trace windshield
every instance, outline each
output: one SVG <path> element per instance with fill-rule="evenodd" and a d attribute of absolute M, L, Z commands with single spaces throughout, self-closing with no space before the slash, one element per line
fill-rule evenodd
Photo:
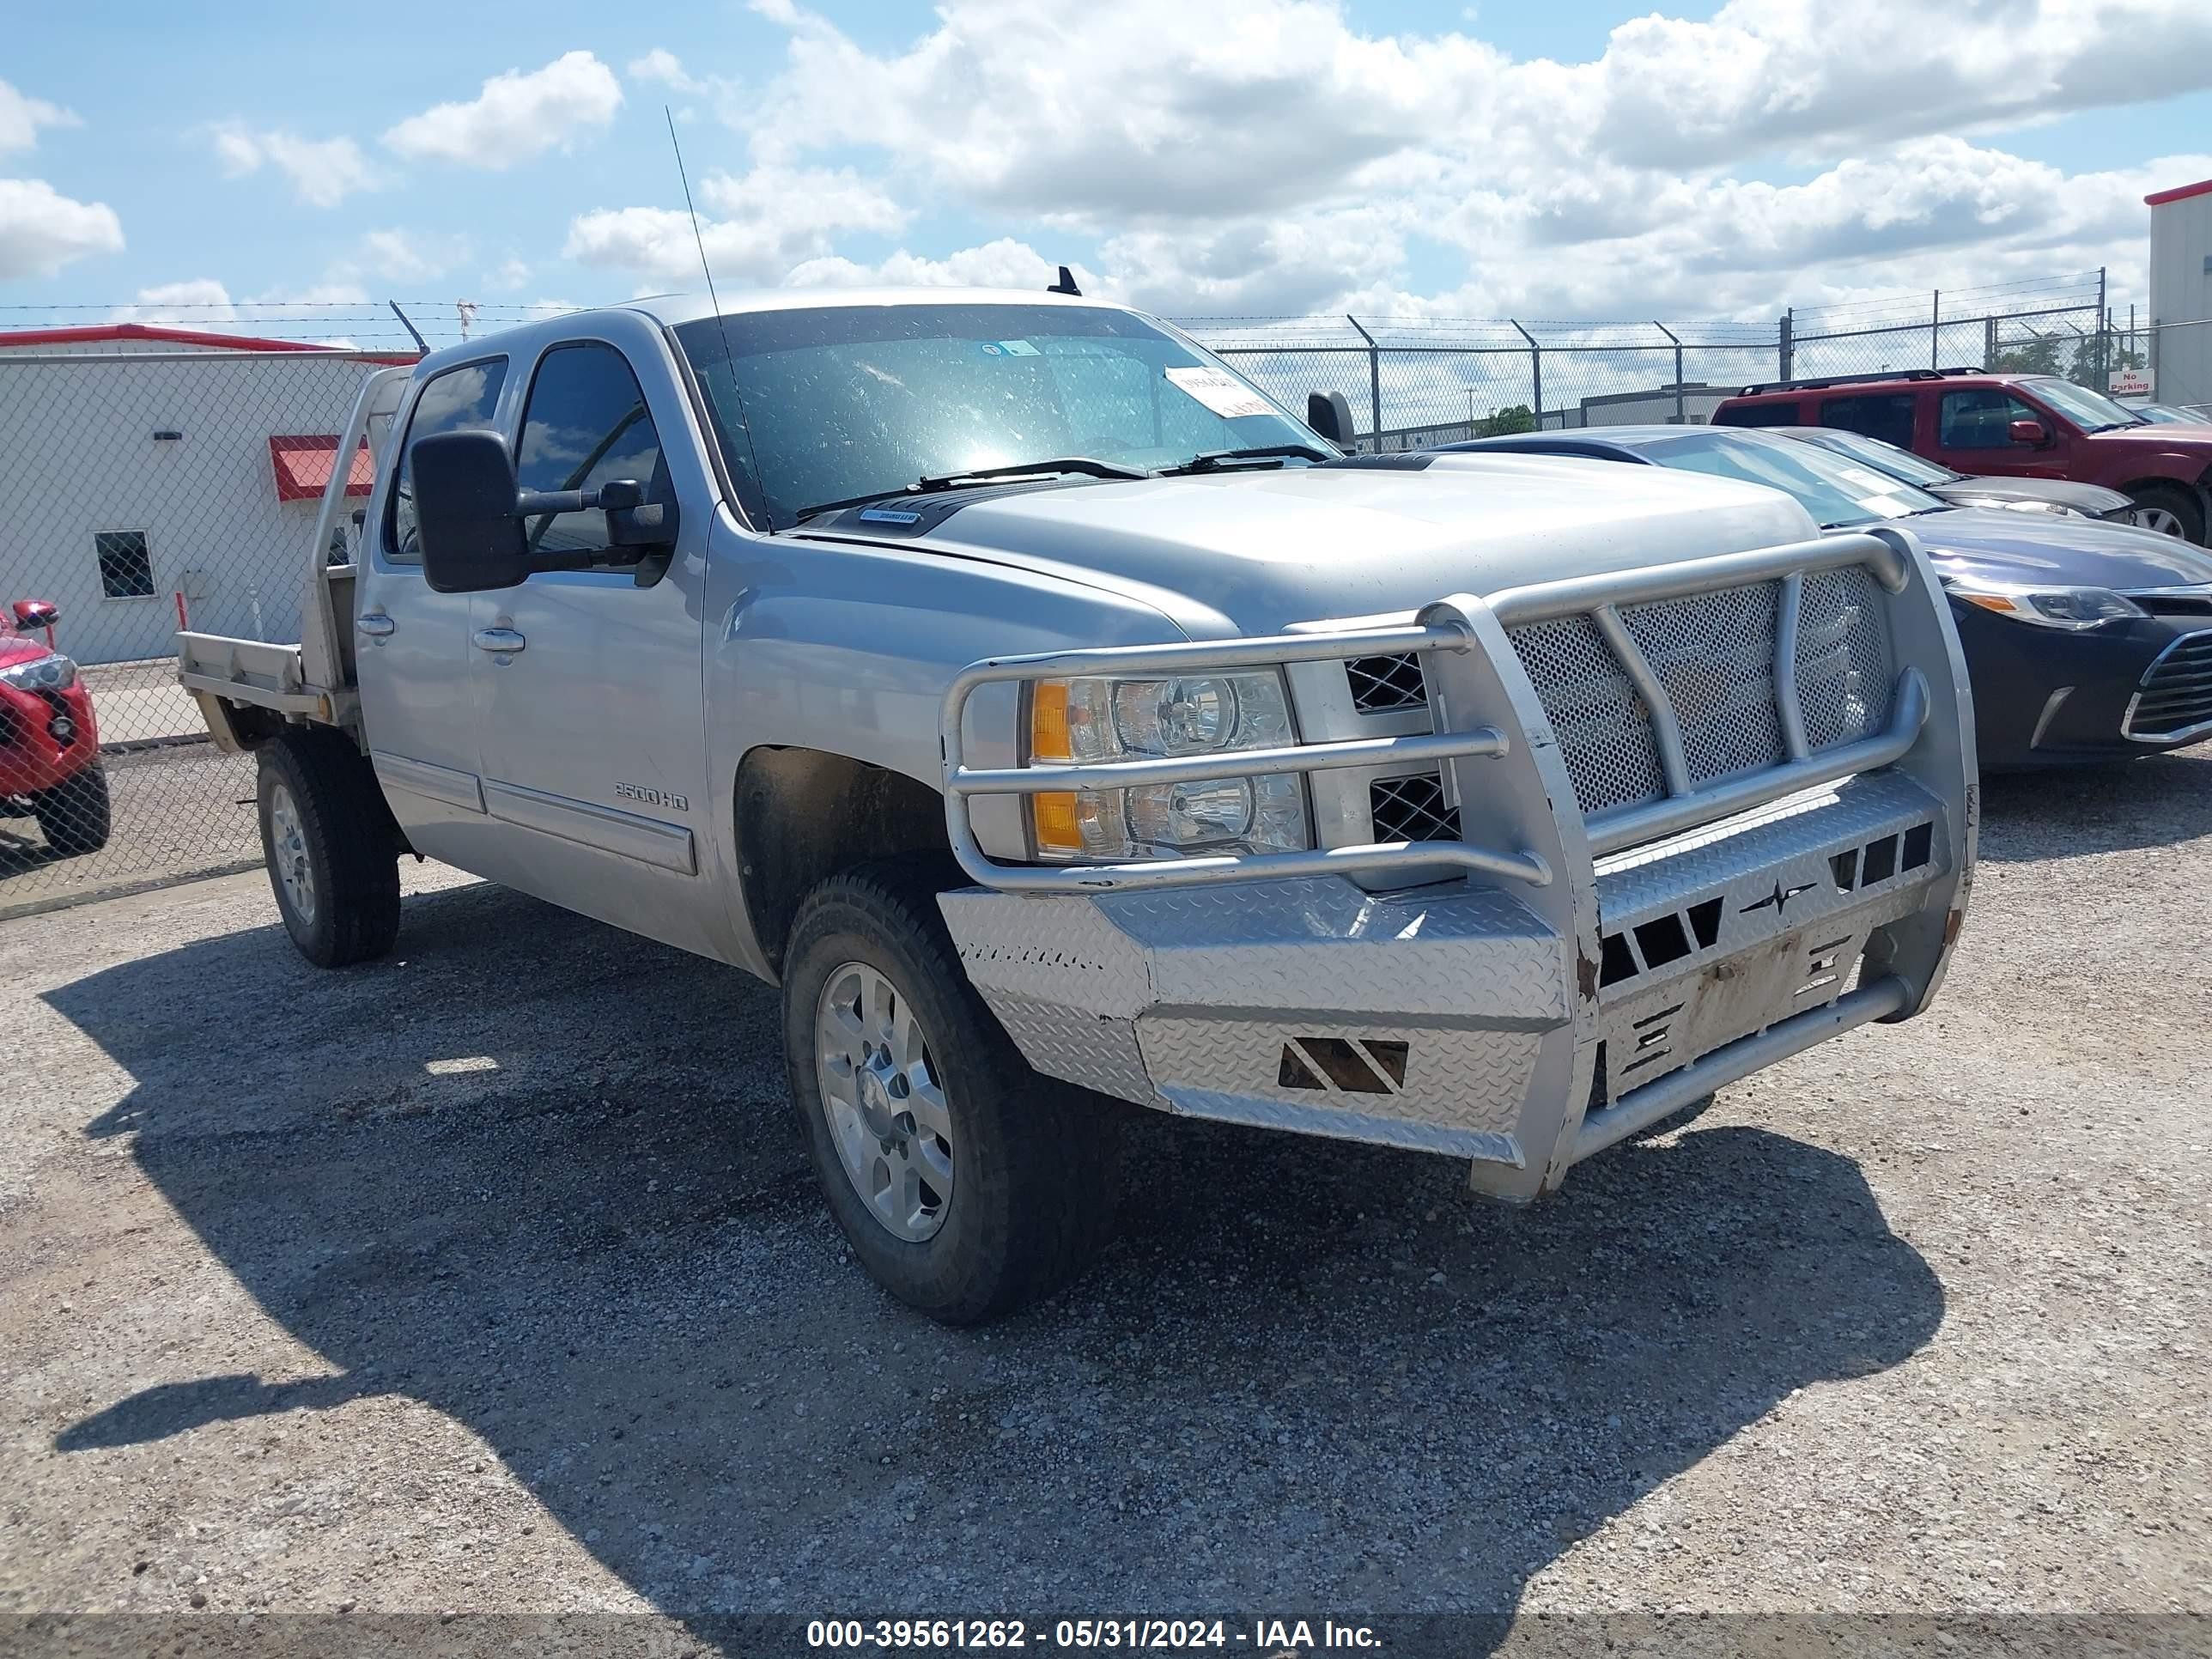
<path fill-rule="evenodd" d="M 2026 388 L 2086 432 L 2095 432 L 2140 423 L 2133 411 L 2102 394 L 2063 380 L 2045 377 L 2023 382 Z"/>
<path fill-rule="evenodd" d="M 1743 480 L 1779 489 L 1798 500 L 1822 528 L 1854 526 L 1943 507 L 1943 501 L 1913 486 L 1841 454 L 1785 438 L 1764 439 L 1711 429 L 1656 440 L 1638 446 L 1654 461 L 1664 466 Z"/>
<path fill-rule="evenodd" d="M 1208 452 L 1291 444 L 1334 453 L 1305 427 L 1195 344 L 1132 313 L 1110 307 L 1006 304 L 926 304 L 799 308 L 707 318 L 673 331 L 704 387 L 725 459 L 751 510 L 765 503 L 769 527 L 789 527 L 810 507 L 902 490 L 920 480 L 1056 458 L 1080 457 L 1146 469 L 1183 465 Z"/>
<path fill-rule="evenodd" d="M 1965 476 L 1892 445 L 1841 429 L 1804 434 L 1807 441 L 1844 456 L 1863 461 L 1893 477 L 1923 487 L 1958 481 Z"/>

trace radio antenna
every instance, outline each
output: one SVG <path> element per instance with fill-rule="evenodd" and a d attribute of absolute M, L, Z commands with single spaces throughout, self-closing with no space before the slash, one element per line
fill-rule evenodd
<path fill-rule="evenodd" d="M 664 113 L 692 228 L 725 356 L 739 423 L 751 461 L 755 487 L 761 491 L 761 515 L 768 533 L 775 534 L 772 514 L 768 507 L 762 475 L 737 374 L 734 354 L 727 336 L 726 321 L 720 308 L 698 217 L 694 203 L 670 106 L 664 104 Z"/>

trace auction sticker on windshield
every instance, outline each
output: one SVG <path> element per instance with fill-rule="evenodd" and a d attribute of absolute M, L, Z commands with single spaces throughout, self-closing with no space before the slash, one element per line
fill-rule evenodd
<path fill-rule="evenodd" d="M 1168 367 L 1164 374 L 1176 387 L 1221 417 L 1232 418 L 1273 413 L 1273 407 L 1264 398 L 1218 368 L 1201 365 Z"/>

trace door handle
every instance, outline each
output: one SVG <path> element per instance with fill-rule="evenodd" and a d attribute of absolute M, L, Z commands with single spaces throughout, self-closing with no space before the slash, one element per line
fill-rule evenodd
<path fill-rule="evenodd" d="M 473 644 L 481 650 L 501 655 L 520 653 L 526 647 L 526 635 L 510 628 L 495 627 L 476 630 L 472 636 Z"/>
<path fill-rule="evenodd" d="M 356 625 L 359 632 L 370 637 L 380 639 L 389 636 L 396 631 L 396 621 L 382 611 L 373 611 L 358 617 Z"/>

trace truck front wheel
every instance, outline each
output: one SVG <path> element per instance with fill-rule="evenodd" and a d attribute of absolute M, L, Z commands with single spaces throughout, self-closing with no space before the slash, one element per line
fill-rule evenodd
<path fill-rule="evenodd" d="M 112 811 L 108 781 L 98 760 L 49 789 L 30 796 L 30 805 L 48 845 L 58 856 L 73 857 L 96 853 L 106 846 L 111 833 Z"/>
<path fill-rule="evenodd" d="M 2204 510 L 2196 492 L 2179 484 L 2153 483 L 2139 487 L 2130 492 L 2138 507 L 2130 518 L 2138 526 L 2176 536 L 2191 543 L 2203 544 L 2207 538 Z"/>
<path fill-rule="evenodd" d="M 301 954 L 319 967 L 336 968 L 384 956 L 394 945 L 399 921 L 398 857 L 388 812 L 366 759 L 342 734 L 321 729 L 292 727 L 258 749 L 258 814 L 264 853 L 280 916 Z"/>
<path fill-rule="evenodd" d="M 805 899 L 795 918 L 784 963 L 784 1021 L 789 1085 L 811 1159 L 832 1212 L 865 1267 L 893 1296 L 945 1323 L 977 1323 L 1049 1291 L 1080 1267 L 1110 1225 L 1115 1170 L 1113 1115 L 1103 1104 L 1031 1070 L 967 980 L 936 905 L 936 893 L 958 878 L 927 860 L 908 859 L 866 865 L 824 881 Z"/>

